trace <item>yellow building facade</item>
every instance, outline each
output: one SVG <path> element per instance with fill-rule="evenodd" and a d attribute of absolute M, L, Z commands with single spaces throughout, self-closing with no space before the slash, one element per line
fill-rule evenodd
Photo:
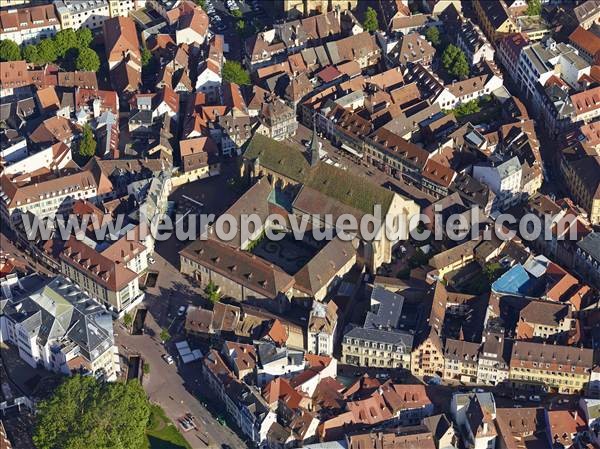
<path fill-rule="evenodd" d="M 309 15 L 315 13 L 324 13 L 338 7 L 342 10 L 352 10 L 356 8 L 358 0 L 278 0 L 282 3 L 283 11 L 288 14 L 294 10 L 295 10 L 305 15 Z"/>

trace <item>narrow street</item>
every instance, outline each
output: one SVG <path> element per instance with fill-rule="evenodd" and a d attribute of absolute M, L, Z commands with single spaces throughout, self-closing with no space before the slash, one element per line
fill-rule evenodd
<path fill-rule="evenodd" d="M 24 251 L 16 246 L 13 242 L 17 241 L 17 240 L 12 231 L 8 226 L 2 226 L 0 233 L 0 251 L 5 254 L 15 259 L 17 263 L 21 263 L 29 267 L 32 272 L 36 272 L 45 275 L 50 276 L 53 274 L 49 270 L 34 259 Z"/>
<path fill-rule="evenodd" d="M 188 366 L 180 367 L 181 361 L 175 354 L 173 344 L 167 344 L 176 362 L 170 366 L 161 358 L 166 352 L 159 339 L 160 327 L 149 313 L 146 319 L 146 327 L 149 331 L 143 335 L 130 335 L 121 325 L 116 328 L 118 335 L 116 339 L 120 351 L 125 354 L 135 354 L 140 353 L 150 368 L 150 373 L 144 376 L 144 387 L 151 402 L 159 404 L 174 424 L 178 426 L 178 419 L 184 416 L 188 412 L 195 416 L 198 429 L 187 432 L 181 432 L 194 449 L 219 448 L 226 444 L 233 448 L 242 448 L 246 445 L 227 427 L 218 423 L 208 410 L 203 406 L 194 394 L 204 394 L 200 362 L 193 362 Z M 182 377 L 180 369 L 187 374 Z"/>

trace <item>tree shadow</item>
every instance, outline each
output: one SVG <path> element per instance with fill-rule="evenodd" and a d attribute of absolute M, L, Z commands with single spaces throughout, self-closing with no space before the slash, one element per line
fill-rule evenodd
<path fill-rule="evenodd" d="M 169 441 L 163 440 L 153 436 L 148 435 L 149 449 L 188 449 L 184 446 Z"/>

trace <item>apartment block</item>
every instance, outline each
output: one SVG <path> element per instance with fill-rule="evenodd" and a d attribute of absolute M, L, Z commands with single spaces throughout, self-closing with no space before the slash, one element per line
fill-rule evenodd
<path fill-rule="evenodd" d="M 147 256 L 146 249 L 142 243 L 128 240 L 125 236 L 104 250 L 100 251 L 71 236 L 60 253 L 61 272 L 82 287 L 85 291 L 117 316 L 121 316 L 143 300 L 144 294 L 140 288 L 139 281 L 140 275 L 147 266 Z"/>
<path fill-rule="evenodd" d="M 110 13 L 109 2 L 106 0 L 59 0 L 54 3 L 63 29 L 71 28 L 75 30 L 82 28 L 87 28 L 95 32 L 101 28 L 106 20 L 111 17 Z"/>
<path fill-rule="evenodd" d="M 44 39 L 53 37 L 57 32 L 61 30 L 61 24 L 55 10 L 54 5 L 49 4 L 16 9 L 8 9 L 0 12 L 0 39 L 10 39 L 20 45 L 34 44 Z"/>
<path fill-rule="evenodd" d="M 560 160 L 559 164 L 560 172 L 569 191 L 576 203 L 586 211 L 588 215 L 588 219 L 592 225 L 600 224 L 600 156 L 598 156 L 595 149 L 587 144 L 578 142 L 576 144 L 563 149 L 560 154 Z"/>
<path fill-rule="evenodd" d="M 510 364 L 509 380 L 514 387 L 526 387 L 545 386 L 551 391 L 565 394 L 575 394 L 583 391 L 588 384 L 593 363 L 593 350 L 584 348 L 557 345 L 553 344 L 515 341 L 513 345 Z"/>
<path fill-rule="evenodd" d="M 496 385 L 501 384 L 508 379 L 509 372 L 508 355 L 506 349 L 504 335 L 499 332 L 484 332 L 483 341 L 478 361 L 477 376 L 477 383 L 483 384 Z"/>
<path fill-rule="evenodd" d="M 444 350 L 444 359 L 445 363 L 444 374 L 444 379 L 453 380 L 458 380 L 467 383 L 474 383 L 477 381 L 478 365 L 478 359 L 480 344 L 472 342 L 450 339 L 446 339 Z"/>
<path fill-rule="evenodd" d="M 326 304 L 314 300 L 309 318 L 308 329 L 308 351 L 315 354 L 322 355 L 333 355 L 334 345 L 336 340 L 338 328 L 337 324 L 338 320 L 338 307 L 332 299 Z"/>
<path fill-rule="evenodd" d="M 42 366 L 46 369 L 68 375 L 74 373 L 88 374 L 111 381 L 116 379 L 119 369 L 118 354 L 114 342 L 112 318 L 105 309 L 79 286 L 62 276 L 47 279 L 35 274 L 20 279 L 14 274 L 2 281 L 2 315 L 0 319 L 1 341 L 15 345 L 18 349 L 20 357 L 32 367 Z"/>
<path fill-rule="evenodd" d="M 412 348 L 412 337 L 409 333 L 388 331 L 376 329 L 368 329 L 357 327 L 344 335 L 342 345 L 342 361 L 344 363 L 367 367 L 396 368 L 410 369 L 410 352 Z"/>
<path fill-rule="evenodd" d="M 24 213 L 28 212 L 34 215 L 39 219 L 53 218 L 58 214 L 68 211 L 72 206 L 74 201 L 78 199 L 94 199 L 107 194 L 111 191 L 110 182 L 106 178 L 95 176 L 91 171 L 85 170 L 73 173 L 65 169 L 59 178 L 52 174 L 38 178 L 36 182 L 19 182 L 14 178 L 5 174 L 0 177 L 0 210 L 4 217 L 13 225 L 21 220 L 21 215 L 14 212 Z"/>
<path fill-rule="evenodd" d="M 575 256 L 575 270 L 589 282 L 600 288 L 600 232 L 592 232 L 577 243 L 577 248 Z"/>

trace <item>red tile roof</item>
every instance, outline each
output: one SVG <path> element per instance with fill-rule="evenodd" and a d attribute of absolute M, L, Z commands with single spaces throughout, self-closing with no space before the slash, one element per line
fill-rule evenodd
<path fill-rule="evenodd" d="M 48 27 L 49 28 L 56 27 L 60 25 L 54 6 L 50 4 L 14 9 L 10 9 L 0 12 L 0 32 L 3 33 L 14 31 Z"/>
<path fill-rule="evenodd" d="M 131 18 L 120 16 L 118 17 L 110 18 L 105 21 L 103 25 L 103 33 L 105 44 L 107 58 L 109 62 L 118 62 L 125 59 L 126 55 L 132 55 L 139 62 L 141 58 L 140 46 L 136 29 L 135 24 Z"/>
<path fill-rule="evenodd" d="M 595 81 L 600 82 L 600 65 L 593 65 L 590 70 L 590 75 Z"/>
<path fill-rule="evenodd" d="M 0 88 L 2 89 L 19 87 L 28 85 L 32 83 L 32 78 L 30 73 L 29 73 L 26 61 L 12 61 L 10 62 L 0 62 Z"/>
<path fill-rule="evenodd" d="M 550 436 L 553 442 L 554 443 L 563 447 L 570 447 L 573 445 L 575 435 L 586 430 L 587 430 L 587 424 L 582 414 L 576 411 L 566 410 L 548 410 L 548 419 L 550 426 Z"/>
<path fill-rule="evenodd" d="M 580 48 L 593 57 L 600 51 L 600 37 L 594 33 L 579 26 L 572 33 L 569 37 L 569 39 L 573 45 Z"/>
<path fill-rule="evenodd" d="M 76 90 L 76 105 L 78 109 L 86 105 L 91 108 L 91 104 L 95 99 L 99 99 L 101 104 L 100 108 L 101 112 L 109 110 L 114 114 L 118 114 L 118 97 L 116 92 L 111 90 L 108 91 L 104 90 L 82 89 L 81 88 Z"/>
<path fill-rule="evenodd" d="M 137 278 L 137 274 L 122 263 L 118 263 L 101 253 L 99 253 L 84 243 L 71 236 L 65 245 L 64 250 L 60 255 L 60 259 L 69 265 L 85 273 L 85 275 L 93 279 L 98 283 L 112 291 L 119 291 Z"/>
<path fill-rule="evenodd" d="M 56 109 L 60 108 L 60 101 L 53 86 L 50 86 L 42 89 L 39 89 L 36 93 L 39 103 L 42 109 L 45 110 L 53 107 Z"/>
<path fill-rule="evenodd" d="M 329 66 L 317 73 L 317 75 L 323 82 L 328 83 L 336 79 L 342 75 L 340 71 L 333 66 Z"/>
<path fill-rule="evenodd" d="M 189 28 L 201 36 L 205 36 L 208 30 L 209 24 L 209 19 L 207 14 L 199 6 L 192 11 L 188 13 L 183 14 L 179 19 L 178 29 L 182 30 L 183 29 Z"/>
<path fill-rule="evenodd" d="M 430 158 L 426 163 L 422 173 L 423 176 L 441 186 L 447 188 L 449 187 L 456 176 L 456 172 L 449 167 L 441 164 Z"/>
<path fill-rule="evenodd" d="M 274 319 L 272 322 L 268 331 L 266 334 L 276 345 L 281 346 L 285 345 L 287 341 L 288 337 L 288 333 L 286 327 L 282 324 L 280 320 Z"/>
<path fill-rule="evenodd" d="M 150 36 L 147 40 L 147 47 L 151 52 L 155 52 L 156 50 L 163 49 L 168 49 L 173 48 L 177 46 L 174 40 L 171 35 L 167 34 L 157 34 Z"/>
<path fill-rule="evenodd" d="M 251 255 L 245 251 L 236 250 L 225 244 L 212 239 L 203 240 L 199 239 L 189 245 L 180 252 L 181 256 L 189 259 L 226 276 L 249 289 L 270 298 L 274 298 L 282 292 L 287 292 L 293 285 L 293 278 L 279 268 Z"/>
<path fill-rule="evenodd" d="M 240 343 L 231 341 L 226 341 L 224 344 L 224 350 L 227 351 L 229 358 L 233 361 L 239 373 L 248 370 L 253 370 L 256 365 L 257 358 L 255 348 L 253 345 Z"/>
<path fill-rule="evenodd" d="M 380 423 L 391 419 L 393 416 L 392 412 L 387 405 L 382 394 L 375 393 L 374 394 L 366 398 L 360 400 L 348 402 L 347 405 L 348 410 L 353 413 L 353 423 L 358 423 L 371 425 Z"/>
<path fill-rule="evenodd" d="M 594 146 L 600 144 L 600 122 L 592 122 L 585 125 L 581 126 L 580 131 L 585 137 L 587 143 Z"/>
<path fill-rule="evenodd" d="M 281 399 L 286 404 L 289 409 L 293 410 L 299 407 L 304 398 L 303 394 L 293 388 L 290 384 L 288 380 L 280 377 L 274 379 L 262 388 L 262 395 L 268 404 L 272 405 L 277 403 Z"/>
<path fill-rule="evenodd" d="M 66 141 L 72 138 L 74 134 L 80 130 L 80 127 L 66 118 L 61 116 L 55 116 L 45 120 L 31 133 L 30 138 L 33 143 L 52 143 L 60 141 Z"/>
<path fill-rule="evenodd" d="M 600 85 L 598 87 L 591 89 L 572 95 L 571 98 L 572 103 L 576 111 L 577 115 L 586 113 L 596 109 L 600 108 Z"/>

